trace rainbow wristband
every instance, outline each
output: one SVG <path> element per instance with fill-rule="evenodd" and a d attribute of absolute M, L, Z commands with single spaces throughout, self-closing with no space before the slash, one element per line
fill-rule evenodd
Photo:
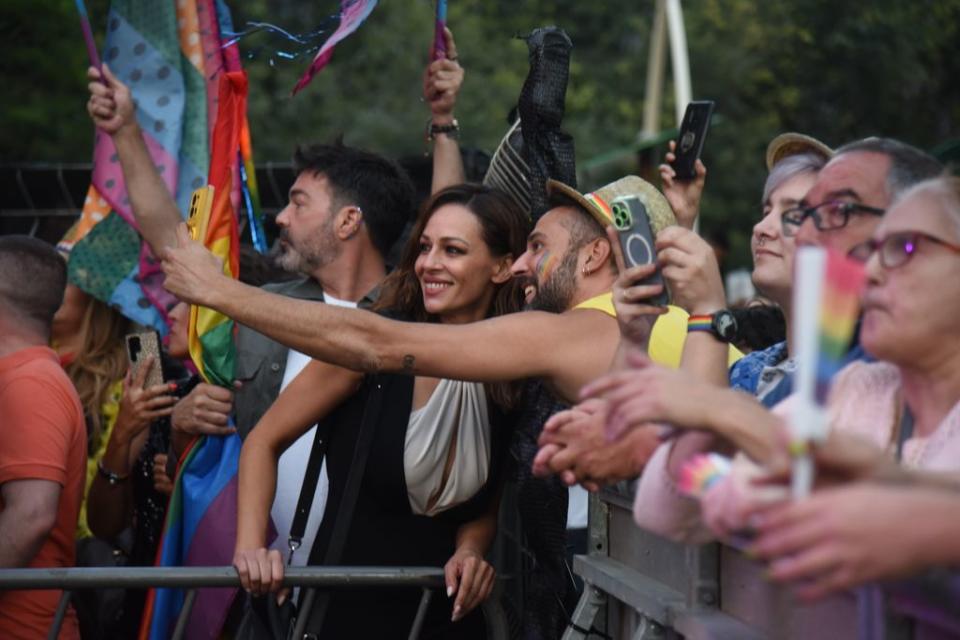
<path fill-rule="evenodd" d="M 688 319 L 687 332 L 696 331 L 701 331 L 712 332 L 712 325 L 713 317 L 710 315 L 691 315 Z"/>

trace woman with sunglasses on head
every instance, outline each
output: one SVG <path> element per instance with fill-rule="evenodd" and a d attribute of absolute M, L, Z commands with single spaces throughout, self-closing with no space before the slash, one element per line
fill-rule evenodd
<path fill-rule="evenodd" d="M 483 558 L 495 533 L 498 498 L 508 435 L 505 414 L 515 406 L 518 389 L 510 384 L 485 384 L 400 375 L 365 376 L 314 360 L 285 390 L 244 442 L 240 462 L 238 533 L 234 561 L 244 587 L 256 595 L 278 590 L 284 573 L 280 552 L 265 548 L 268 518 L 275 485 L 277 460 L 285 447 L 320 420 L 332 419 L 326 459 L 330 485 L 326 508 L 313 549 L 302 549 L 312 564 L 321 564 L 334 539 L 338 512 L 345 498 L 364 410 L 376 393 L 383 399 L 339 565 L 445 566 L 448 593 L 433 596 L 421 637 L 454 638 L 484 637 L 483 619 L 474 609 L 491 593 L 494 571 Z M 521 310 L 523 294 L 517 282 L 511 279 L 510 265 L 524 250 L 530 222 L 506 195 L 483 186 L 459 185 L 437 192 L 425 206 L 413 230 L 398 269 L 385 280 L 377 308 L 393 316 L 419 322 L 466 323 Z M 406 638 L 418 606 L 419 588 L 367 588 L 332 591 L 320 637 Z"/>

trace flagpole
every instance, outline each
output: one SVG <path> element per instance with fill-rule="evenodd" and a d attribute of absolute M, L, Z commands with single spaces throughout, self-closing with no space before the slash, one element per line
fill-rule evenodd
<path fill-rule="evenodd" d="M 75 0 L 76 5 L 79 15 L 84 38 L 91 65 L 99 70 L 101 66 L 101 62 L 99 57 L 84 0 Z"/>

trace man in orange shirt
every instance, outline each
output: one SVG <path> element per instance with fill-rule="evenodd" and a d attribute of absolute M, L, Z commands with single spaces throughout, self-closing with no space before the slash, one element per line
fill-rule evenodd
<path fill-rule="evenodd" d="M 66 264 L 51 245 L 25 236 L 0 236 L 0 568 L 71 567 L 75 561 L 74 543 L 86 464 L 86 433 L 80 401 L 54 352 L 47 346 L 53 316 L 62 300 L 66 279 Z M 60 591 L 0 591 L 0 637 L 7 639 L 47 637 L 60 595 Z M 80 638 L 75 613 L 70 609 L 59 638 Z"/>

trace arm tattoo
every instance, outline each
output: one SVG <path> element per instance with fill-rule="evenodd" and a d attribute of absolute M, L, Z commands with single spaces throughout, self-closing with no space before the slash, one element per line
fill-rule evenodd
<path fill-rule="evenodd" d="M 415 363 L 415 358 L 412 354 L 408 354 L 403 357 L 402 364 L 404 372 L 410 374 L 414 373 Z"/>

